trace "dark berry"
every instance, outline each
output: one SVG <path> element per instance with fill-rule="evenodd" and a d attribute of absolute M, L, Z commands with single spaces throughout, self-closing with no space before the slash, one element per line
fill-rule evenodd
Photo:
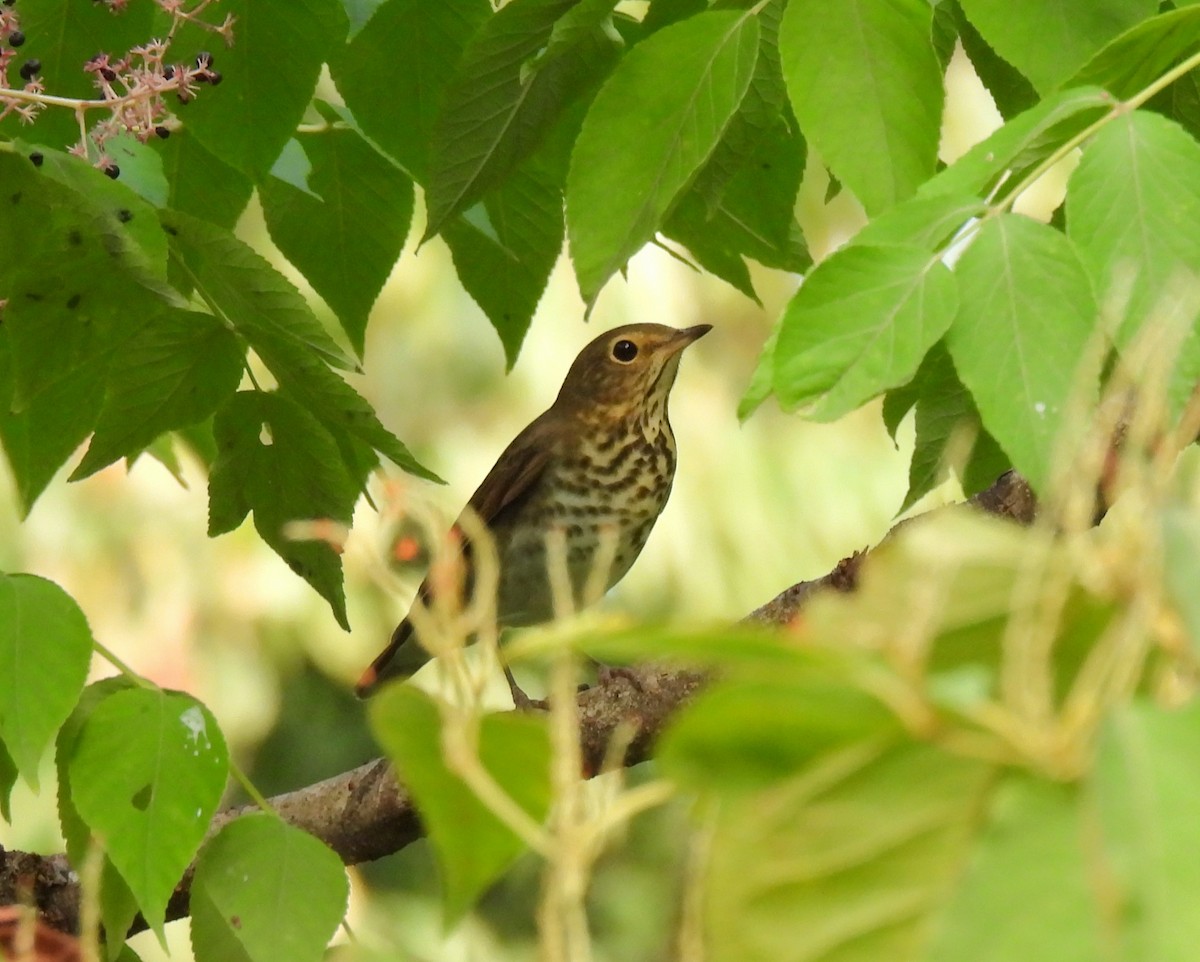
<path fill-rule="evenodd" d="M 210 67 L 213 62 L 213 58 L 211 52 L 203 51 L 198 53 L 195 59 L 195 64 L 198 69 L 204 69 Z"/>
<path fill-rule="evenodd" d="M 29 159 L 35 167 L 41 167 L 44 161 L 43 153 L 36 151 L 29 153 Z"/>
<path fill-rule="evenodd" d="M 16 0 L 2 0 L 3 4 L 10 7 L 14 5 L 15 1 Z"/>
<path fill-rule="evenodd" d="M 114 180 L 118 178 L 120 174 L 120 167 L 114 163 L 110 163 L 101 169 L 105 175 Z"/>
<path fill-rule="evenodd" d="M 213 86 L 219 85 L 223 81 L 223 76 L 220 72 L 209 70 L 207 80 Z"/>
<path fill-rule="evenodd" d="M 40 60 L 34 58 L 28 60 L 21 65 L 19 72 L 20 76 L 23 80 L 28 81 L 32 79 L 40 72 L 41 66 Z"/>
<path fill-rule="evenodd" d="M 173 79 L 175 72 L 175 68 L 169 65 L 164 68 L 163 75 L 166 80 L 170 80 Z"/>
<path fill-rule="evenodd" d="M 26 38 L 22 31 L 16 30 L 9 35 L 8 42 L 11 47 L 17 48 L 23 45 Z"/>
<path fill-rule="evenodd" d="M 117 212 L 117 218 L 122 223 L 127 223 L 133 219 L 133 213 L 127 209 L 119 209 Z"/>
<path fill-rule="evenodd" d="M 170 128 L 160 125 L 154 128 L 154 134 L 161 139 L 166 140 L 170 135 Z"/>
<path fill-rule="evenodd" d="M 101 75 L 105 81 L 112 82 L 116 80 L 117 76 L 116 72 L 112 69 L 108 67 L 105 67 L 100 70 Z"/>

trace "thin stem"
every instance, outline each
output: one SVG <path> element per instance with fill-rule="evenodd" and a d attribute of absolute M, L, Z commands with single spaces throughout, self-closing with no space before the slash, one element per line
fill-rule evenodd
<path fill-rule="evenodd" d="M 231 758 L 229 762 L 229 772 L 246 793 L 249 798 L 264 812 L 278 817 L 277 811 L 257 788 L 237 763 Z"/>
<path fill-rule="evenodd" d="M 148 680 L 135 671 L 109 648 L 97 640 L 93 638 L 93 648 L 101 657 L 107 661 L 123 675 L 140 687 L 151 690 L 157 690 L 158 686 Z"/>

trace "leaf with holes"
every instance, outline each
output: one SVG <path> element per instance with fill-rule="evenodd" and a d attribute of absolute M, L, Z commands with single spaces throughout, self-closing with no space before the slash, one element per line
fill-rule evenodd
<path fill-rule="evenodd" d="M 149 924 L 161 933 L 167 901 L 198 848 L 224 789 L 228 763 L 225 741 L 215 720 L 204 706 L 184 693 L 137 688 L 112 693 L 91 711 L 79 732 L 67 765 L 72 801 L 84 822 L 103 842 L 107 853 L 134 895 Z"/>
<path fill-rule="evenodd" d="M 339 623 L 348 630 L 340 555 L 327 540 L 296 540 L 288 524 L 306 521 L 329 521 L 348 527 L 360 488 L 347 473 L 336 445 L 326 429 L 297 403 L 276 393 L 244 391 L 234 395 L 215 415 L 214 433 L 219 453 L 209 478 L 209 533 L 212 537 L 235 529 L 252 510 L 256 530 L 278 555 L 328 601 Z"/>

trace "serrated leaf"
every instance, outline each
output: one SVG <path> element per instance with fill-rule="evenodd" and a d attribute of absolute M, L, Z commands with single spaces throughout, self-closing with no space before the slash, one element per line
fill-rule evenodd
<path fill-rule="evenodd" d="M 521 166 L 502 186 L 490 193 L 486 200 L 443 228 L 442 235 L 450 250 L 460 282 L 485 313 L 500 338 L 509 368 L 515 362 L 531 320 L 563 246 L 561 179 L 552 160 L 538 154 Z"/>
<path fill-rule="evenodd" d="M 1200 930 L 1200 920 L 1189 910 L 1189 895 L 1200 887 L 1200 866 L 1189 856 L 1200 842 L 1193 806 L 1200 779 L 1193 762 L 1200 747 L 1200 704 L 1194 701 L 1175 711 L 1139 700 L 1118 710 L 1110 719 L 1101 738 L 1093 781 L 1098 804 L 1108 867 L 1128 909 L 1119 916 L 1122 924 L 1117 936 L 1124 958 L 1182 962 L 1191 959 Z"/>
<path fill-rule="evenodd" d="M 328 601 L 339 624 L 348 630 L 340 556 L 328 542 L 295 539 L 286 530 L 290 522 L 328 519 L 348 526 L 360 488 L 347 472 L 333 438 L 316 419 L 288 397 L 256 391 L 240 391 L 220 408 L 214 421 L 214 434 L 219 454 L 212 467 L 209 482 L 209 533 L 212 537 L 235 529 L 252 510 L 257 532 L 276 553 Z"/>
<path fill-rule="evenodd" d="M 969 861 L 979 807 L 987 799 L 994 771 L 989 765 L 922 745 L 865 743 L 824 758 L 769 790 L 722 797 L 710 823 L 712 835 L 703 878 L 705 958 L 719 962 L 919 962 L 950 890 Z"/>
<path fill-rule="evenodd" d="M 354 364 L 324 329 L 299 291 L 252 248 L 229 232 L 179 211 L 164 211 L 161 220 L 172 240 L 173 256 L 185 267 L 190 280 L 200 287 L 231 324 L 253 344 L 258 336 L 270 336 L 284 341 L 334 367 L 344 370 L 355 370 Z"/>
<path fill-rule="evenodd" d="M 247 176 L 210 153 L 195 136 L 185 128 L 172 133 L 167 141 L 158 141 L 157 147 L 163 159 L 163 166 L 170 188 L 168 207 L 209 221 L 221 227 L 231 229 L 249 202 L 255 185 Z"/>
<path fill-rule="evenodd" d="M 493 11 L 487 0 L 387 0 L 376 9 L 364 27 L 331 59 L 330 68 L 340 93 L 365 132 L 402 165 L 408 174 L 420 182 L 425 182 L 433 126 L 444 93 L 468 40 Z"/>
<path fill-rule="evenodd" d="M 946 342 L 960 378 L 970 391 L 986 427 L 1034 488 L 1043 493 L 1049 480 L 1056 442 L 1060 442 L 1070 397 L 1085 399 L 1095 392 L 1095 374 L 1079 368 L 1098 323 L 1098 311 L 1088 278 L 1072 245 L 1058 231 L 1020 215 L 1005 214 L 987 220 L 956 266 L 960 306 Z"/>
<path fill-rule="evenodd" d="M 103 841 L 107 854 L 133 893 L 148 923 L 161 933 L 167 901 L 200 844 L 224 788 L 228 762 L 224 739 L 214 719 L 203 705 L 183 693 L 139 688 L 112 693 L 91 711 L 82 726 L 67 765 L 72 798 L 80 816 Z"/>
<path fill-rule="evenodd" d="M 791 0 L 784 14 L 779 37 L 782 66 L 792 107 L 806 136 L 841 182 L 851 189 L 870 214 L 878 213 L 913 194 L 918 186 L 934 173 L 943 99 L 941 71 L 931 41 L 931 7 L 925 0 L 847 0 L 832 17 L 824 0 Z"/>
<path fill-rule="evenodd" d="M 835 420 L 881 392 L 910 380 L 928 349 L 940 339 L 953 320 L 957 302 L 953 277 L 944 265 L 926 251 L 913 247 L 869 247 L 853 245 L 833 254 L 810 273 L 786 309 L 774 355 L 775 392 L 784 406 L 809 406 L 809 415 L 819 420 Z"/>
<path fill-rule="evenodd" d="M 317 133 L 300 135 L 300 143 L 312 165 L 308 181 L 316 197 L 270 177 L 259 187 L 264 213 L 272 239 L 335 311 L 354 350 L 362 356 L 368 314 L 401 253 L 412 217 L 414 201 L 413 182 L 388 159 L 380 155 L 353 129 L 328 127 Z"/>
<path fill-rule="evenodd" d="M 272 815 L 257 812 L 229 822 L 204 847 L 197 861 L 191 892 L 191 943 L 197 962 L 274 962 L 283 958 L 293 962 L 316 962 L 324 957 L 324 951 L 346 910 L 349 888 L 345 870 L 339 858 L 316 838 Z"/>
<path fill-rule="evenodd" d="M 224 76 L 222 87 L 207 88 L 181 111 L 187 127 L 210 152 L 254 180 L 267 173 L 300 122 L 315 90 L 321 67 L 345 37 L 349 25 L 340 0 L 224 0 L 219 14 L 234 16 L 234 43 L 214 50 L 214 67 Z M 212 33 L 186 22 L 177 33 L 172 49 L 195 52 L 213 49 Z"/>
<path fill-rule="evenodd" d="M 46 749 L 71 712 L 82 692 L 91 660 L 92 636 L 87 621 L 75 601 L 55 583 L 32 575 L 0 575 L 0 739 L 28 784 L 38 788 L 40 763 Z"/>
<path fill-rule="evenodd" d="M 539 146 L 570 104 L 582 91 L 597 84 L 619 49 L 599 24 L 611 14 L 612 1 L 598 5 L 589 0 L 514 0 L 498 10 L 471 39 L 446 90 L 442 110 L 433 128 L 427 196 L 428 218 L 425 239 L 439 233 L 449 220 L 477 202 L 489 189 L 503 182 L 511 172 Z M 548 51 L 560 20 L 583 13 L 595 15 L 595 28 L 583 27 L 567 34 L 574 39 L 567 51 L 560 49 L 565 41 L 560 32 L 558 52 Z"/>
<path fill-rule="evenodd" d="M 1200 7 L 1190 6 L 1164 12 L 1141 21 L 1114 39 L 1092 57 L 1069 81 L 1069 86 L 1100 86 L 1110 91 L 1115 97 L 1123 99 L 1131 97 L 1154 81 L 1171 67 L 1200 49 Z"/>
<path fill-rule="evenodd" d="M 408 685 L 392 685 L 371 701 L 370 716 L 373 732 L 417 802 L 423 823 L 437 854 L 443 882 L 444 910 L 447 925 L 459 920 L 487 887 L 525 850 L 521 840 L 495 816 L 447 766 L 441 750 L 439 711 L 429 696 Z M 551 754 L 548 728 L 543 718 L 504 712 L 483 717 L 479 739 L 479 758 L 502 789 L 534 820 L 540 822 L 546 815 L 550 799 L 549 767 Z"/>
<path fill-rule="evenodd" d="M 402 443 L 384 428 L 371 406 L 327 366 L 331 361 L 346 366 L 350 363 L 320 326 L 298 291 L 247 246 L 220 228 L 177 212 L 165 214 L 172 232 L 175 255 L 204 294 L 247 341 L 271 371 L 286 394 L 298 401 L 334 435 L 348 471 L 360 486 L 377 463 L 376 450 L 410 473 L 439 481 L 416 461 Z"/>
<path fill-rule="evenodd" d="M 758 26 L 754 16 L 734 11 L 709 11 L 662 29 L 630 50 L 599 91 L 589 110 L 573 151 L 567 182 L 567 220 L 571 251 L 582 296 L 590 309 L 604 284 L 656 233 L 670 209 L 716 145 L 746 92 L 757 56 Z"/>
<path fill-rule="evenodd" d="M 983 196 L 992 192 L 1007 171 L 1037 163 L 1067 140 L 1113 107 L 1112 96 L 1099 88 L 1089 87 L 1068 90 L 1048 97 L 1034 107 L 1010 120 L 921 187 L 920 196 L 925 198 L 946 194 Z M 1001 188 L 996 195 L 1004 195 Z"/>
<path fill-rule="evenodd" d="M 940 343 L 929 352 L 910 385 L 903 390 L 910 391 L 916 408 L 915 426 L 916 440 L 909 471 L 909 487 L 898 513 L 903 513 L 927 493 L 946 480 L 952 470 L 963 480 L 964 496 L 969 497 L 979 490 L 979 479 L 986 477 L 988 485 L 1010 465 L 991 437 L 985 432 L 970 394 L 958 378 L 944 345 Z"/>
<path fill-rule="evenodd" d="M 746 164 L 759 160 L 761 143 L 781 124 L 788 125 L 783 115 L 787 97 L 781 69 L 778 43 L 779 25 L 785 5 L 784 0 L 770 0 L 757 14 L 760 31 L 758 53 L 753 75 L 746 93 L 727 129 L 697 177 L 693 188 L 704 200 L 710 214 L 715 212 L 729 183 Z M 731 4 L 717 4 L 723 6 L 745 7 L 746 3 L 736 0 Z M 799 165 L 803 168 L 803 141 Z"/>
<path fill-rule="evenodd" d="M 938 11 L 951 6 L 958 29 L 957 33 L 966 54 L 980 79 L 987 89 L 1001 115 L 1005 118 L 1010 118 L 1036 105 L 1039 99 L 1038 93 L 1028 79 L 1007 61 L 997 54 L 966 17 L 957 0 L 938 5 Z"/>
<path fill-rule="evenodd" d="M 1162 347 L 1175 361 L 1171 371 L 1170 400 L 1178 411 L 1191 396 L 1200 368 L 1200 342 L 1192 331 L 1200 303 L 1200 243 L 1190 225 L 1200 218 L 1200 145 L 1175 124 L 1155 114 L 1136 110 L 1109 123 L 1088 143 L 1067 187 L 1068 234 L 1078 250 L 1100 300 L 1116 300 L 1123 309 L 1114 337 L 1119 347 L 1128 348 L 1140 334 L 1162 335 Z"/>
<path fill-rule="evenodd" d="M 900 245 L 918 247 L 932 252 L 941 248 L 970 220 L 984 212 L 986 206 L 979 198 L 966 194 L 941 193 L 928 197 L 918 196 L 902 202 L 869 222 L 853 237 L 853 243 L 858 246 Z"/>
<path fill-rule="evenodd" d="M 761 350 L 757 363 L 745 392 L 738 405 L 738 418 L 744 422 L 772 393 L 775 374 L 775 351 L 782 322 L 781 318 L 770 333 Z"/>
<path fill-rule="evenodd" d="M 88 452 L 70 479 L 81 479 L 122 457 L 136 455 L 165 432 L 195 424 L 209 417 L 223 400 L 236 390 L 243 371 L 244 349 L 233 333 L 210 314 L 180 311 L 161 314 L 137 335 L 114 361 L 107 393 Z"/>
<path fill-rule="evenodd" d="M 1046 94 L 1064 83 L 1099 50 L 1122 32 L 1156 13 L 1158 8 L 1157 0 L 1032 0 L 1016 5 L 1000 0 L 960 0 L 962 8 L 988 44 L 1029 79 L 1041 94 Z"/>

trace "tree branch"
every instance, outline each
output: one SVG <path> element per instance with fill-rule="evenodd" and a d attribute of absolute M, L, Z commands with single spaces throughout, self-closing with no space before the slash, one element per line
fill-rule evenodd
<path fill-rule="evenodd" d="M 323 781 L 270 799 L 272 805 L 286 821 L 327 843 L 348 865 L 368 861 L 394 853 L 419 838 L 423 832 L 413 801 L 383 758 Z M 578 696 L 584 759 L 589 771 L 599 771 L 618 726 L 633 725 L 634 734 L 622 763 L 628 766 L 647 760 L 658 735 L 674 712 L 704 683 L 702 673 L 659 666 L 644 666 L 610 675 Z M 79 918 L 79 884 L 64 855 L 43 856 L 0 849 L 0 904 L 33 901 L 45 923 L 63 931 L 77 931 Z M 782 625 L 795 618 L 815 590 L 853 591 L 865 553 L 855 553 L 822 578 L 793 585 L 746 617 L 747 622 Z M 1037 504 L 1030 488 L 1015 472 L 1008 472 L 969 502 L 981 510 L 1025 524 L 1032 521 Z M 188 912 L 191 869 L 179 884 L 168 908 L 168 920 L 184 917 Z M 210 835 L 238 816 L 257 809 L 252 805 L 218 812 L 210 828 Z"/>

